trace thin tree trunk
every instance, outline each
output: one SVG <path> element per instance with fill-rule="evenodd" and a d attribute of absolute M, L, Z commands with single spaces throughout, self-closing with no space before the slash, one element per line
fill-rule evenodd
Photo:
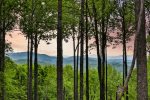
<path fill-rule="evenodd" d="M 30 60 L 29 73 L 29 95 L 28 100 L 32 100 L 33 99 L 32 90 L 32 69 L 33 71 L 32 67 L 33 53 L 33 34 L 31 34 L 31 41 L 30 46 L 31 44 L 30 51 Z"/>
<path fill-rule="evenodd" d="M 5 18 L 1 17 L 0 18 L 1 18 L 0 21 L 1 21 L 0 24 L 0 44 L 1 42 L 0 47 L 0 85 L 1 83 L 0 88 L 0 98 L 1 100 L 5 100 L 5 78 L 4 80 L 5 76 L 4 78 L 5 68 Z M 5 14 L 5 10 L 3 9 L 4 5 L 4 3 L 1 4 L 0 14 L 3 16 Z"/>
<path fill-rule="evenodd" d="M 76 100 L 80 99 L 78 97 L 78 74 L 79 62 L 79 49 L 80 49 L 78 45 L 77 49 L 77 61 L 76 59 L 77 63 L 76 66 L 77 64 L 76 77 Z M 79 36 L 78 38 L 78 43 L 79 45 Z"/>
<path fill-rule="evenodd" d="M 124 1 L 123 6 L 123 10 L 122 21 L 122 25 L 123 39 L 123 85 L 125 80 L 125 79 L 127 76 L 127 56 L 126 43 L 126 30 L 125 17 L 124 13 L 125 15 L 124 11 L 125 13 L 125 7 L 124 9 L 125 3 Z M 126 100 L 128 100 L 128 87 L 127 85 L 126 96 Z"/>
<path fill-rule="evenodd" d="M 75 44 L 76 46 L 75 41 L 75 31 L 74 26 L 72 27 L 73 33 L 73 38 L 72 36 L 73 40 L 73 55 L 74 59 L 73 57 L 74 63 L 73 61 L 74 69 L 74 100 L 77 100 L 77 76 L 76 69 L 77 71 L 76 62 L 76 48 Z"/>
<path fill-rule="evenodd" d="M 30 79 L 29 81 L 30 77 L 30 38 L 28 34 L 28 38 L 27 36 L 28 40 L 27 49 L 27 79 L 28 77 L 27 84 L 27 97 L 29 97 L 29 83 Z M 29 98 L 27 99 L 29 100 Z"/>
<path fill-rule="evenodd" d="M 94 24 L 95 31 L 95 35 L 96 45 L 97 52 L 98 66 L 98 72 L 100 85 L 101 87 L 101 63 L 100 50 L 99 43 L 98 32 L 97 19 L 97 14 L 94 0 L 92 1 L 93 3 L 93 8 L 94 18 L 94 22 L 95 26 Z M 101 92 L 101 88 L 100 86 L 100 90 Z"/>
<path fill-rule="evenodd" d="M 0 38 L 1 45 L 0 50 L 0 85 L 1 83 L 0 90 L 1 88 L 0 93 L 0 99 L 3 100 L 5 99 L 5 81 L 4 77 L 5 69 L 5 32 L 3 28 L 2 29 L 2 33 L 0 35 L 1 35 Z M 5 22 L 6 21 L 3 21 L 3 25 Z"/>
<path fill-rule="evenodd" d="M 34 7 L 34 0 L 32 0 L 32 13 L 31 18 L 32 30 L 30 34 L 30 42 L 31 40 L 30 47 L 30 59 L 29 72 L 29 88 L 28 93 L 29 91 L 28 96 L 28 100 L 33 100 L 33 96 L 32 87 L 32 78 L 33 78 L 32 74 L 33 68 L 32 70 L 33 60 L 33 29 L 34 31 L 33 26 L 33 21 L 34 9 L 33 11 Z"/>
<path fill-rule="evenodd" d="M 85 1 L 83 0 L 81 0 L 81 13 L 80 24 L 81 30 L 80 31 L 81 37 L 81 41 L 80 48 L 81 46 L 80 51 L 80 100 L 83 100 L 83 92 L 84 88 L 82 87 L 84 87 L 83 82 L 83 74 L 84 60 L 84 5 Z"/>
<path fill-rule="evenodd" d="M 35 33 L 34 46 L 34 100 L 38 100 L 38 48 L 37 37 L 37 33 Z"/>
<path fill-rule="evenodd" d="M 108 100 L 108 71 L 107 58 L 107 48 L 106 46 L 105 53 L 106 59 L 105 57 L 106 61 L 106 100 Z"/>
<path fill-rule="evenodd" d="M 101 77 L 101 85 L 100 98 L 103 100 L 105 100 L 105 53 L 106 43 L 106 39 L 105 26 L 105 18 L 103 17 L 105 17 L 104 13 L 105 5 L 105 0 L 103 0 L 102 3 L 102 61 L 101 74 L 102 72 Z"/>
<path fill-rule="evenodd" d="M 62 33 L 63 35 L 62 30 L 62 0 L 58 0 L 58 17 L 57 32 L 57 100 L 63 100 L 63 56 L 62 41 Z"/>
<path fill-rule="evenodd" d="M 88 0 L 86 0 L 86 100 L 89 100 L 89 65 L 88 52 L 88 10 L 87 12 L 88 4 Z"/>

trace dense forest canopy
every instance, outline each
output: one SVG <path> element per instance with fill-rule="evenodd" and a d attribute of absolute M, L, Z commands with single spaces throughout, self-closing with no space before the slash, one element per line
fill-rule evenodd
<path fill-rule="evenodd" d="M 67 100 L 132 100 L 146 100 L 150 99 L 150 93 L 148 90 L 150 83 L 150 43 L 150 0 L 16 0 L 0 0 L 0 100 Z M 5 35 L 11 34 L 16 29 L 20 31 L 20 34 L 26 38 L 27 42 L 25 59 L 27 63 L 23 64 L 18 64 L 10 58 L 9 52 L 13 51 L 11 44 Z M 39 52 L 38 52 L 41 41 L 45 41 L 47 45 L 51 43 L 53 39 L 56 39 L 57 45 L 55 65 L 51 64 L 50 59 L 44 59 L 50 63 L 46 65 L 40 63 L 39 58 Z M 122 52 L 121 61 L 115 59 L 123 64 L 120 65 L 122 72 L 116 70 L 113 66 L 109 64 L 108 56 L 108 48 L 116 48 L 121 47 Z M 68 50 L 73 51 L 73 60 L 71 65 L 68 64 L 64 66 L 63 41 L 70 42 L 71 39 L 73 47 Z M 90 66 L 91 59 L 89 55 L 91 50 L 96 51 L 96 66 Z M 133 42 L 132 51 L 133 49 L 132 59 L 129 64 L 128 55 L 128 45 L 131 41 Z"/>

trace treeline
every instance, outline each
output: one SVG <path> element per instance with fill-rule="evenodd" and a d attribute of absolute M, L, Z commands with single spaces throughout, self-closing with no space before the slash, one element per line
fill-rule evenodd
<path fill-rule="evenodd" d="M 119 100 L 124 96 L 126 100 L 128 100 L 128 93 L 131 91 L 128 91 L 128 83 L 131 76 L 136 61 L 137 73 L 137 100 L 148 100 L 148 92 L 147 69 L 147 53 L 149 46 L 149 37 L 146 41 L 146 37 L 148 37 L 150 30 L 150 0 L 84 0 L 42 0 L 1 0 L 0 3 L 0 99 L 4 100 L 6 96 L 5 87 L 5 70 L 7 70 L 4 62 L 5 60 L 5 52 L 11 49 L 10 44 L 6 42 L 6 37 L 7 32 L 14 30 L 19 29 L 26 38 L 27 40 L 27 82 L 27 100 L 38 100 L 39 95 L 38 92 L 39 79 L 38 75 L 39 71 L 38 58 L 37 54 L 39 45 L 41 40 L 45 40 L 48 45 L 51 41 L 51 39 L 57 38 L 57 100 L 64 100 L 64 91 L 63 64 L 63 52 L 62 41 L 64 40 L 67 42 L 69 38 L 72 38 L 73 42 L 74 68 L 73 74 L 74 76 L 74 100 L 84 100 L 84 93 L 86 93 L 85 99 L 90 100 L 90 83 L 89 79 L 90 75 L 89 64 L 88 58 L 90 49 L 95 48 L 96 50 L 98 62 L 98 67 L 97 67 L 99 83 L 99 98 L 102 100 L 108 100 L 108 87 L 109 83 L 108 81 L 108 77 L 110 73 L 108 73 L 107 56 L 107 48 L 112 45 L 115 47 L 120 44 L 122 45 L 123 63 L 123 68 L 122 85 L 118 84 L 118 89 L 116 92 L 116 99 Z M 132 35 L 134 37 L 133 58 L 131 68 L 128 73 L 127 58 L 127 44 L 131 39 Z M 84 58 L 84 54 L 86 57 L 86 69 L 84 72 Z M 35 53 L 35 57 L 33 59 L 33 53 Z M 90 40 L 95 42 L 91 43 L 89 42 Z M 86 84 L 83 84 L 85 80 Z M 84 76 L 86 78 L 84 81 Z"/>
<path fill-rule="evenodd" d="M 6 93 L 6 100 L 26 100 L 27 98 L 26 92 L 27 86 L 26 87 L 27 79 L 27 65 L 16 65 L 13 61 L 8 58 L 6 58 L 5 65 L 6 63 L 5 77 L 6 83 L 5 81 Z M 56 100 L 57 96 L 57 89 L 56 70 L 57 67 L 54 65 L 49 65 L 47 66 L 39 66 L 38 73 L 38 99 L 41 100 Z M 63 74 L 64 80 L 63 92 L 64 98 L 66 100 L 73 100 L 74 98 L 74 93 L 73 88 L 74 90 L 74 84 L 73 80 L 74 80 L 73 68 L 71 65 L 67 65 L 62 69 L 64 70 Z M 118 72 L 113 67 L 113 66 L 108 65 L 108 73 L 110 73 L 108 76 L 108 100 L 115 100 L 116 96 L 116 92 L 118 84 L 122 84 L 122 73 Z M 92 100 L 99 100 L 99 87 L 98 72 L 96 68 L 92 68 L 92 65 L 89 69 L 89 99 Z M 137 84 L 136 83 L 137 79 L 136 78 L 136 70 L 134 70 L 132 77 L 129 83 L 129 91 L 130 91 L 128 95 L 131 100 L 135 100 L 137 96 L 136 89 Z M 148 66 L 148 72 L 150 72 L 150 66 Z M 86 92 L 84 92 L 84 97 L 86 96 Z M 85 79 L 84 81 L 84 85 L 86 85 Z M 85 71 L 84 73 L 84 77 L 86 75 Z M 148 77 L 149 82 L 150 81 L 150 77 Z M 86 77 L 83 78 L 86 79 Z M 150 92 L 149 95 L 150 97 Z"/>

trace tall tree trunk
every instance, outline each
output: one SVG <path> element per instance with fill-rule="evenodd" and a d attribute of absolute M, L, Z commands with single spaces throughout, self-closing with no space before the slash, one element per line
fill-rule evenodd
<path fill-rule="evenodd" d="M 0 88 L 0 99 L 3 100 L 5 99 L 5 81 L 4 77 L 5 69 L 5 30 L 4 29 L 5 21 L 3 20 L 0 34 L 0 41 L 1 45 L 0 46 L 0 85 L 1 83 Z"/>
<path fill-rule="evenodd" d="M 57 100 L 63 100 L 63 56 L 62 41 L 62 33 L 63 35 L 62 30 L 62 0 L 58 0 L 58 17 L 57 32 Z"/>
<path fill-rule="evenodd" d="M 102 3 L 102 61 L 101 74 L 101 85 L 100 98 L 103 100 L 105 100 L 105 54 L 106 42 L 106 38 L 105 25 L 105 17 L 104 13 L 105 5 L 105 0 L 103 0 Z"/>
<path fill-rule="evenodd" d="M 125 10 L 125 7 L 124 9 L 125 3 L 124 1 L 123 3 L 123 7 L 122 10 L 123 8 L 122 17 L 122 25 L 123 39 L 123 84 L 124 84 L 125 79 L 127 76 L 127 56 L 126 43 L 126 29 L 125 16 L 125 12 L 124 14 Z M 126 100 L 128 100 L 128 87 L 127 85 L 126 96 Z"/>
<path fill-rule="evenodd" d="M 37 38 L 37 33 L 35 33 L 34 46 L 34 100 L 38 100 L 38 44 L 37 40 L 38 36 Z"/>
<path fill-rule="evenodd" d="M 32 66 L 32 64 L 33 60 L 32 62 L 33 58 L 33 34 L 31 34 L 30 38 L 31 36 L 31 41 L 30 46 L 31 44 L 30 51 L 30 60 L 29 73 L 29 92 L 28 97 L 29 95 L 28 100 L 32 100 L 33 99 L 32 88 L 32 69 L 33 71 Z"/>
<path fill-rule="evenodd" d="M 29 97 L 29 85 L 30 79 L 29 81 L 30 77 L 30 35 L 28 33 L 28 37 L 26 38 L 28 38 L 27 49 L 27 80 L 28 78 L 27 83 L 27 97 Z M 29 100 L 29 98 L 27 99 Z"/>
<path fill-rule="evenodd" d="M 86 100 L 89 100 L 89 65 L 88 52 L 88 0 L 86 0 Z"/>
<path fill-rule="evenodd" d="M 105 57 L 106 61 L 106 100 L 108 100 L 108 67 L 107 63 L 108 65 L 107 60 L 107 46 L 106 48 L 105 53 L 106 59 Z"/>
<path fill-rule="evenodd" d="M 145 24 L 145 17 L 144 4 L 144 0 L 135 0 L 136 16 L 137 18 L 136 19 L 137 29 L 135 30 L 140 30 L 136 32 L 137 36 L 137 55 L 136 53 L 137 61 L 137 99 L 140 100 L 148 100 L 148 90 L 147 75 L 147 65 L 146 50 L 146 39 Z"/>
<path fill-rule="evenodd" d="M 0 18 L 1 18 L 0 21 L 1 21 L 0 24 L 0 44 L 1 42 L 0 47 L 0 85 L 1 83 L 0 88 L 0 98 L 1 100 L 5 100 L 5 75 L 4 77 L 5 69 L 5 32 L 6 34 L 5 29 L 5 21 L 6 21 L 5 17 L 2 17 L 3 16 L 5 15 L 5 11 L 3 7 L 5 6 L 3 0 L 2 2 L 0 12 L 1 16 L 2 15 Z"/>
<path fill-rule="evenodd" d="M 77 73 L 75 72 L 77 72 L 76 59 L 76 50 L 75 37 L 75 31 L 74 26 L 72 26 L 73 34 L 73 38 L 72 36 L 73 40 L 73 55 L 74 59 L 73 57 L 74 63 L 73 61 L 74 69 L 74 100 L 77 100 Z"/>
<path fill-rule="evenodd" d="M 84 90 L 83 86 L 84 88 L 83 83 L 83 74 L 84 60 L 84 7 L 85 1 L 83 0 L 81 0 L 81 12 L 80 25 L 81 30 L 80 31 L 81 37 L 81 41 L 80 48 L 81 46 L 80 51 L 80 100 L 83 100 L 83 90 Z"/>
<path fill-rule="evenodd" d="M 78 100 L 79 99 L 78 92 L 78 74 L 79 62 L 79 49 L 80 49 L 78 45 L 77 47 L 77 61 L 76 59 L 77 64 L 75 65 L 77 65 L 76 76 L 76 99 L 74 100 Z M 79 35 L 78 37 L 78 43 L 79 45 Z"/>
<path fill-rule="evenodd" d="M 32 86 L 32 78 L 33 78 L 32 74 L 33 68 L 32 70 L 33 60 L 33 29 L 34 31 L 33 26 L 33 22 L 34 8 L 34 0 L 32 0 L 32 11 L 31 20 L 32 30 L 30 34 L 30 42 L 31 40 L 30 45 L 30 59 L 29 63 L 30 61 L 29 68 L 29 85 L 28 96 L 28 100 L 33 100 Z"/>
<path fill-rule="evenodd" d="M 94 0 L 91 2 L 93 2 L 93 6 L 92 9 L 93 7 L 94 19 L 94 28 L 95 32 L 94 30 L 95 34 L 96 46 L 97 52 L 98 66 L 98 72 L 100 85 L 101 87 L 101 60 L 100 53 L 100 49 L 99 45 L 100 47 L 99 43 L 99 39 L 98 36 L 99 38 L 98 33 L 97 19 L 97 13 Z M 101 88 L 100 86 L 100 90 L 101 92 Z"/>

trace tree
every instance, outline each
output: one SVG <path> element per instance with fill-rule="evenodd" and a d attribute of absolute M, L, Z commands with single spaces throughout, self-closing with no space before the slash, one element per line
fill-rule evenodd
<path fill-rule="evenodd" d="M 146 42 L 145 25 L 145 19 L 144 4 L 144 0 L 137 0 L 135 1 L 135 5 L 136 11 L 135 9 L 136 23 L 136 32 L 134 46 L 134 52 L 131 66 L 128 74 L 125 80 L 124 85 L 123 87 L 119 87 L 117 93 L 118 97 L 117 95 L 117 100 L 121 100 L 121 98 L 126 90 L 128 85 L 128 83 L 131 77 L 133 70 L 135 62 L 136 60 L 137 62 L 137 92 L 138 96 L 137 99 L 140 100 L 148 100 L 148 95 L 147 78 L 147 63 L 146 58 L 147 60 L 146 55 Z"/>
<path fill-rule="evenodd" d="M 58 0 L 58 16 L 57 31 L 57 100 L 63 100 L 63 58 L 62 43 L 62 33 L 63 35 L 62 30 L 62 0 Z"/>
<path fill-rule="evenodd" d="M 99 38 L 98 27 L 97 14 L 97 10 L 96 9 L 94 0 L 91 2 L 93 3 L 93 7 L 91 8 L 93 8 L 94 18 L 94 34 L 96 42 L 97 58 L 98 60 L 98 69 L 99 81 L 100 83 L 101 82 L 101 60 L 100 51 L 100 42 Z M 101 91 L 101 87 L 100 88 L 100 92 Z M 100 85 L 101 86 L 101 83 L 100 84 Z"/>
<path fill-rule="evenodd" d="M 0 98 L 1 100 L 5 100 L 5 73 L 4 75 L 5 71 L 5 53 L 6 43 L 5 36 L 7 32 L 13 29 L 16 23 L 17 16 L 16 16 L 18 8 L 18 1 L 14 3 L 14 0 L 1 0 L 0 3 L 0 44 L 1 42 L 0 47 L 0 85 L 1 83 L 0 88 Z"/>
<path fill-rule="evenodd" d="M 80 24 L 80 34 L 81 38 L 80 49 L 80 100 L 83 100 L 83 90 L 84 92 L 83 86 L 84 88 L 83 83 L 83 74 L 84 60 L 84 7 L 85 1 L 83 0 L 81 0 L 81 11 Z"/>
<path fill-rule="evenodd" d="M 135 12 L 137 17 L 136 18 L 136 24 L 137 28 L 136 26 L 137 34 L 136 32 L 137 36 L 137 55 L 136 53 L 137 61 L 137 99 L 140 100 L 148 100 L 148 90 L 147 75 L 147 64 L 146 49 L 146 39 L 145 24 L 145 19 L 144 0 L 136 0 L 135 3 L 135 8 L 136 8 Z"/>
<path fill-rule="evenodd" d="M 88 45 L 89 41 L 88 43 L 89 39 L 88 41 L 89 37 L 88 32 L 89 31 L 88 28 L 89 28 L 88 25 L 88 0 L 86 0 L 86 4 L 85 2 L 86 6 L 86 17 L 85 15 L 86 23 L 86 32 L 85 30 L 86 36 L 86 100 L 89 100 L 89 65 L 88 52 L 89 50 Z"/>
<path fill-rule="evenodd" d="M 57 14 L 53 14 L 56 12 L 55 9 L 50 7 L 54 7 L 49 4 L 50 2 L 48 0 L 44 1 L 42 0 L 40 1 L 33 2 L 31 1 L 26 1 L 22 2 L 21 10 L 20 15 L 21 17 L 20 22 L 20 26 L 21 30 L 25 36 L 26 37 L 28 38 L 28 52 L 27 54 L 28 58 L 27 63 L 28 61 L 28 66 L 31 64 L 31 58 L 29 59 L 33 54 L 32 52 L 32 55 L 28 53 L 31 53 L 31 47 L 33 52 L 33 48 L 34 50 L 34 99 L 37 100 L 38 98 L 38 55 L 37 57 L 38 51 L 38 45 L 39 45 L 41 40 L 47 41 L 45 42 L 48 44 L 49 44 L 49 40 L 52 40 L 50 39 L 55 38 L 55 34 L 54 34 L 53 30 L 55 30 L 55 21 L 56 21 L 54 16 Z M 30 79 L 30 75 L 31 75 L 29 71 L 31 71 L 31 67 L 28 67 L 28 77 L 29 77 L 28 79 Z M 31 86 L 29 84 L 29 83 L 31 80 L 28 80 L 28 88 L 27 91 L 30 90 Z M 34 16 L 32 17 L 32 14 L 34 13 Z M 31 37 L 31 32 L 32 34 L 32 38 Z M 32 18 L 32 20 L 31 22 L 31 16 Z M 32 41 L 32 43 L 31 44 L 31 39 Z M 32 24 L 30 23 L 32 22 Z M 31 6 L 28 6 L 29 5 Z M 33 9 L 30 9 L 31 8 Z M 34 9 L 34 12 L 33 11 Z M 30 86 L 30 89 L 29 87 Z"/>

